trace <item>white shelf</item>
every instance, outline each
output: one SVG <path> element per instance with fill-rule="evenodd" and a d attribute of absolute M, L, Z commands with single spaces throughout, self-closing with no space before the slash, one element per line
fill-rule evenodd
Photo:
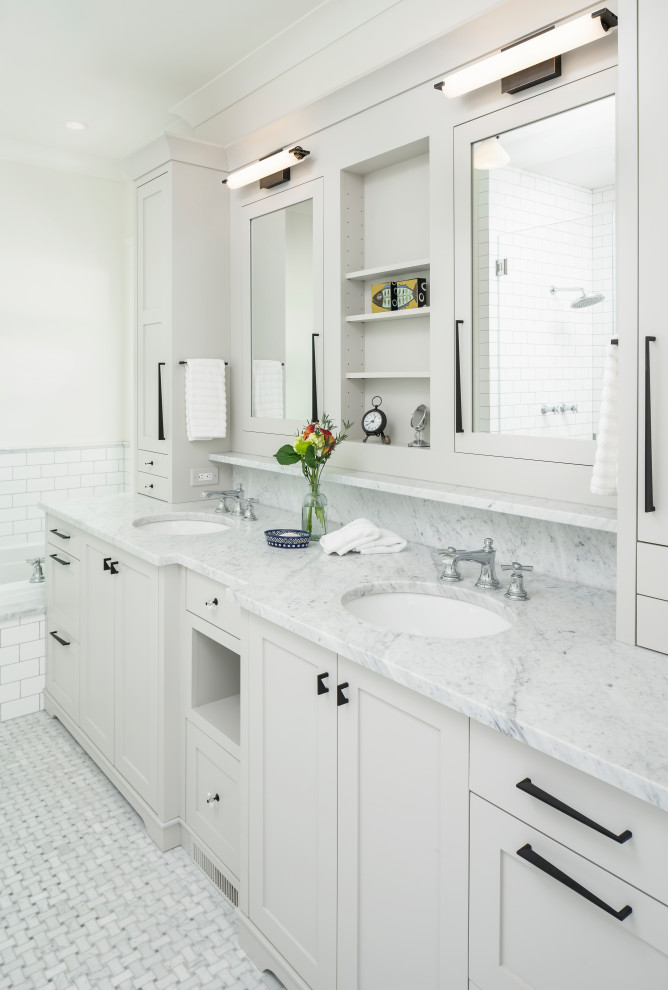
<path fill-rule="evenodd" d="M 211 702 L 192 709 L 192 714 L 206 723 L 233 743 L 237 749 L 240 745 L 240 695 L 234 695 L 227 698 Z"/>
<path fill-rule="evenodd" d="M 383 279 L 388 276 L 399 273 L 404 273 L 428 271 L 430 268 L 430 259 L 420 259 L 418 260 L 390 266 L 383 266 L 365 269 L 352 272 L 346 274 L 345 278 L 349 280 L 354 280 L 363 281 L 375 278 Z"/>
<path fill-rule="evenodd" d="M 430 312 L 430 307 L 425 307 L 408 309 L 389 312 L 359 314 L 348 316 L 344 319 L 349 323 L 358 322 L 372 322 L 392 320 L 407 319 L 429 316 Z"/>
<path fill-rule="evenodd" d="M 430 372 L 405 372 L 365 371 L 356 373 L 345 373 L 345 379 L 430 379 Z"/>

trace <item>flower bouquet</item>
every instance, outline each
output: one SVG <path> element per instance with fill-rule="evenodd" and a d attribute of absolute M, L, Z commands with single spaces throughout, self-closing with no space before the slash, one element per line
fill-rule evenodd
<path fill-rule="evenodd" d="M 312 540 L 319 540 L 327 531 L 326 511 L 327 499 L 320 489 L 320 478 L 325 465 L 338 444 L 347 438 L 347 433 L 334 433 L 335 425 L 327 415 L 323 414 L 321 421 L 309 424 L 297 436 L 293 443 L 282 446 L 274 455 L 279 464 L 286 465 L 301 463 L 302 471 L 309 485 L 309 490 L 302 503 L 302 529 L 309 532 Z M 352 424 L 344 421 L 343 426 L 344 430 L 348 430 Z"/>

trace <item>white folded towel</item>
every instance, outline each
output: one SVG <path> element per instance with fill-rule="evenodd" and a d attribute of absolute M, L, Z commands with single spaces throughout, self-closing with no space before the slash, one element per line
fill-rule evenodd
<path fill-rule="evenodd" d="M 225 361 L 217 359 L 188 359 L 186 363 L 185 382 L 186 429 L 188 441 L 218 438 L 226 437 L 227 419 L 227 405 Z"/>
<path fill-rule="evenodd" d="M 367 519 L 359 518 L 337 530 L 322 537 L 320 541 L 320 545 L 326 554 L 336 553 L 342 555 L 377 538 L 381 530 Z"/>
<path fill-rule="evenodd" d="M 353 551 L 363 554 L 393 553 L 400 551 L 407 545 L 407 541 L 388 530 L 377 527 L 367 519 L 361 518 L 350 523 L 338 530 L 323 536 L 320 541 L 321 548 L 328 554 L 335 552 L 340 555 Z"/>
<path fill-rule="evenodd" d="M 402 550 L 407 546 L 407 541 L 391 531 L 384 529 L 380 529 L 378 537 L 372 541 L 363 546 L 356 548 L 360 554 L 396 553 Z"/>
<path fill-rule="evenodd" d="M 256 417 L 284 419 L 284 398 L 283 367 L 281 361 L 257 359 L 252 361 L 253 369 L 253 405 L 252 414 Z"/>
<path fill-rule="evenodd" d="M 618 420 L 618 345 L 610 345 L 605 361 L 596 449 L 590 488 L 592 493 L 600 495 L 617 495 L 619 425 Z"/>

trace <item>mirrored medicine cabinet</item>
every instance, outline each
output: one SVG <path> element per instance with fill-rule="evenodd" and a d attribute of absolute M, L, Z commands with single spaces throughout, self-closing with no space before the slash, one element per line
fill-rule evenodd
<path fill-rule="evenodd" d="M 459 369 L 456 451 L 587 465 L 593 461 L 606 353 L 615 337 L 615 70 L 606 71 L 455 127 L 455 298 Z"/>
<path fill-rule="evenodd" d="M 285 434 L 295 432 L 311 419 L 315 392 L 321 397 L 323 338 L 323 286 L 322 184 L 320 179 L 275 193 L 242 208 L 243 220 L 242 264 L 243 280 L 244 368 L 243 382 L 244 428 L 260 432 Z"/>

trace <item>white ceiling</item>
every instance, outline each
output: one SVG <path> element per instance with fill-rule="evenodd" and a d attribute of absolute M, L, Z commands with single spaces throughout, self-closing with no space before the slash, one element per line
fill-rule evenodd
<path fill-rule="evenodd" d="M 502 2 L 499 0 L 350 0 L 115 0 L 0 0 L 0 157 L 21 157 L 36 161 L 38 149 L 49 150 L 62 164 L 77 157 L 111 161 L 128 155 L 166 130 L 187 135 L 215 114 L 283 76 L 295 65 L 323 57 L 317 93 L 306 92 L 309 100 L 331 92 Z M 340 57 L 348 37 L 355 35 L 356 58 Z M 81 120 L 89 126 L 81 132 L 64 129 L 65 120 Z M 295 107 L 305 105 L 304 85 L 290 96 Z M 360 58 L 360 38 L 369 39 Z"/>

